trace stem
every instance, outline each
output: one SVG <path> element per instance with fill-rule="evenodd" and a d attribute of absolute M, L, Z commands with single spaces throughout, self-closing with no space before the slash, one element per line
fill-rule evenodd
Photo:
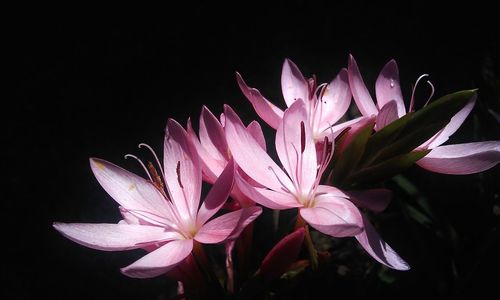
<path fill-rule="evenodd" d="M 222 291 L 223 289 L 213 270 L 209 264 L 208 259 L 205 252 L 203 248 L 203 245 L 195 241 L 194 240 L 193 251 L 192 253 L 194 258 L 200 269 L 204 274 L 207 279 L 207 282 L 214 282 L 218 289 Z"/>
<path fill-rule="evenodd" d="M 305 221 L 304 221 L 300 215 L 298 215 L 297 218 L 296 224 L 296 228 L 303 227 L 304 227 L 305 231 L 305 235 L 304 242 L 307 248 L 309 255 L 310 262 L 311 268 L 315 272 L 318 268 L 318 254 L 313 242 L 310 234 L 309 227 Z"/>

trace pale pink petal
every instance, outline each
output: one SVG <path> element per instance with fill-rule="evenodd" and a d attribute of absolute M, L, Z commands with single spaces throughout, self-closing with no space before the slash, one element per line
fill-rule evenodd
<path fill-rule="evenodd" d="M 367 219 L 366 216 L 363 216 L 364 226 L 364 231 L 356 236 L 356 238 L 363 248 L 375 259 L 381 263 L 391 268 L 399 270 L 409 270 L 410 268 L 408 264 L 385 242 L 381 238 L 371 224 Z"/>
<path fill-rule="evenodd" d="M 302 192 L 307 194 L 314 184 L 316 180 L 317 172 L 317 166 L 316 149 L 311 129 L 307 117 L 307 112 L 305 108 L 305 104 L 301 101 L 297 101 L 285 111 L 282 123 L 277 130 L 275 140 L 276 146 L 276 150 L 281 162 L 285 169 L 297 186 L 300 186 Z"/>
<path fill-rule="evenodd" d="M 202 145 L 207 151 L 210 154 L 214 157 L 214 159 L 226 161 L 229 159 L 228 147 L 226 141 L 225 137 L 224 130 L 218 119 L 203 105 L 202 112 L 200 118 L 200 127 L 199 131 L 200 141 Z"/>
<path fill-rule="evenodd" d="M 218 175 L 223 171 L 224 167 L 227 162 L 224 160 L 218 160 L 213 157 L 201 144 L 192 127 L 190 119 L 189 118 L 187 126 L 187 132 L 190 139 L 192 143 L 196 149 L 199 157 L 202 170 L 203 179 L 209 183 L 213 184 L 217 179 Z"/>
<path fill-rule="evenodd" d="M 227 199 L 232 189 L 234 181 L 234 175 L 235 169 L 233 160 L 231 160 L 226 167 L 212 187 L 201 206 L 198 212 L 197 224 L 202 225 L 210 218 L 223 206 Z"/>
<path fill-rule="evenodd" d="M 255 207 L 250 208 L 246 208 L 225 214 L 210 221 L 201 227 L 195 236 L 195 240 L 201 243 L 210 244 L 223 242 L 229 238 L 234 232 L 238 232 L 243 227 L 249 224 L 249 220 L 253 220 L 261 213 L 261 209 Z"/>
<path fill-rule="evenodd" d="M 237 173 L 235 177 L 235 182 L 239 189 L 245 196 L 249 198 L 253 201 L 271 209 L 287 209 L 301 206 L 293 195 L 284 191 L 280 192 L 269 190 L 265 188 L 261 188 L 252 186 L 247 182 Z"/>
<path fill-rule="evenodd" d="M 378 113 L 378 111 L 371 96 L 366 87 L 363 80 L 356 62 L 353 56 L 349 54 L 348 71 L 348 75 L 350 87 L 355 101 L 358 108 L 362 115 L 369 117 Z"/>
<path fill-rule="evenodd" d="M 397 103 L 393 100 L 392 100 L 388 102 L 387 102 L 380 110 L 377 116 L 376 121 L 376 130 L 380 130 L 397 119 L 398 119 Z"/>
<path fill-rule="evenodd" d="M 431 149 L 433 149 L 447 141 L 452 134 L 456 132 L 465 120 L 472 110 L 475 104 L 477 98 L 477 94 L 474 94 L 468 102 L 458 113 L 453 116 L 448 124 L 444 128 L 433 137 L 423 144 L 421 147 Z"/>
<path fill-rule="evenodd" d="M 374 189 L 350 191 L 346 192 L 348 194 L 349 198 L 356 206 L 364 208 L 371 210 L 375 212 L 381 212 L 386 209 L 390 202 L 392 198 L 392 190 L 384 189 L 380 189 Z"/>
<path fill-rule="evenodd" d="M 262 148 L 265 152 L 266 150 L 266 141 L 260 125 L 257 121 L 253 121 L 247 126 L 247 130 L 249 133 L 257 142 Z"/>
<path fill-rule="evenodd" d="M 325 234 L 336 237 L 340 237 L 353 236 L 360 233 L 363 229 L 362 217 L 358 209 L 348 200 L 342 197 L 326 194 L 316 196 L 314 208 L 301 208 L 300 213 L 303 219 L 310 225 L 317 230 Z"/>
<path fill-rule="evenodd" d="M 195 147 L 188 137 L 186 131 L 175 120 L 169 119 L 167 124 L 166 135 L 164 143 L 164 168 L 166 184 L 174 204 L 182 219 L 185 220 L 194 220 L 199 204 L 202 178 L 201 173 L 201 168 L 198 155 Z"/>
<path fill-rule="evenodd" d="M 500 159 L 500 141 L 489 141 L 485 142 L 480 142 L 441 146 L 435 148 L 428 154 L 416 163 L 423 168 L 433 172 L 456 175 L 463 175 L 477 173 L 490 169 L 499 163 Z"/>
<path fill-rule="evenodd" d="M 163 274 L 174 268 L 177 264 L 181 262 L 191 253 L 193 246 L 193 239 L 184 239 L 182 240 L 178 240 L 172 241 L 166 244 L 152 252 L 146 255 L 132 264 L 126 267 L 121 269 L 122 273 L 127 276 L 134 278 L 152 278 Z"/>
<path fill-rule="evenodd" d="M 322 139 L 326 136 L 328 137 L 330 141 L 332 141 L 346 128 L 358 123 L 358 122 L 362 122 L 369 119 L 370 118 L 362 116 L 351 120 L 337 124 L 337 125 L 323 129 L 323 130 L 320 135 L 316 136 L 316 139 Z"/>
<path fill-rule="evenodd" d="M 237 115 L 229 106 L 225 106 L 226 124 L 225 129 L 227 141 L 232 154 L 235 161 L 246 174 L 259 183 L 274 190 L 281 190 L 284 186 L 289 190 L 293 189 L 292 183 L 286 174 L 276 164 L 262 148 L 259 144 L 248 132 Z"/>
<path fill-rule="evenodd" d="M 237 239 L 240 235 L 244 228 L 254 221 L 262 212 L 262 208 L 258 206 L 253 206 L 251 207 L 243 208 L 242 211 L 239 222 L 233 231 L 227 239 L 229 240 L 233 240 Z"/>
<path fill-rule="evenodd" d="M 283 65 L 281 79 L 281 83 L 283 96 L 288 107 L 290 107 L 296 100 L 301 99 L 304 101 L 309 100 L 309 95 L 308 97 L 309 90 L 308 83 L 302 74 L 297 66 L 290 59 L 286 59 Z"/>
<path fill-rule="evenodd" d="M 396 61 L 393 59 L 386 64 L 380 73 L 376 81 L 375 90 L 376 90 L 377 106 L 380 110 L 384 106 L 391 101 L 395 101 L 397 108 L 397 117 L 401 117 L 406 114 L 405 106 L 402 95 L 399 78 L 399 72 L 398 67 Z"/>
<path fill-rule="evenodd" d="M 169 241 L 177 239 L 181 237 L 177 232 L 167 231 L 164 228 L 153 226 L 122 224 L 101 224 L 79 223 L 59 223 L 55 222 L 53 225 L 54 228 L 67 238 L 81 245 L 91 248 L 106 251 L 117 251 L 141 248 L 146 245 Z"/>
<path fill-rule="evenodd" d="M 270 126 L 275 129 L 278 127 L 280 122 L 283 115 L 283 111 L 277 107 L 261 95 L 261 93 L 256 89 L 248 87 L 243 79 L 239 73 L 236 73 L 237 82 L 241 90 L 246 97 L 252 104 L 257 114 Z"/>
<path fill-rule="evenodd" d="M 95 158 L 91 158 L 90 163 L 92 171 L 100 184 L 112 198 L 122 206 L 128 210 L 135 210 L 151 212 L 166 218 L 170 217 L 169 211 L 165 203 L 167 200 L 151 182 L 144 179 L 107 161 Z"/>
<path fill-rule="evenodd" d="M 321 105 L 322 114 L 320 127 L 324 129 L 336 123 L 346 112 L 350 105 L 352 96 L 349 86 L 347 69 L 343 68 L 335 78 L 335 79 L 330 82 L 325 91 L 322 97 L 323 98 L 318 100 L 323 102 L 319 105 Z"/>

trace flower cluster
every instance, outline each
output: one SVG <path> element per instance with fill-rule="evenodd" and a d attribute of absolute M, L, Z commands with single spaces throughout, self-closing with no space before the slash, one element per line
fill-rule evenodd
<path fill-rule="evenodd" d="M 149 253 L 122 270 L 123 274 L 137 278 L 147 278 L 166 274 L 178 281 L 180 294 L 210 293 L 207 283 L 215 284 L 226 293 L 235 294 L 243 287 L 242 279 L 266 281 L 274 280 L 299 263 L 314 270 L 319 267 L 320 261 L 310 234 L 311 228 L 325 235 L 338 238 L 353 237 L 377 261 L 393 269 L 408 270 L 409 266 L 378 234 L 366 215 L 366 210 L 378 213 L 384 210 L 391 200 L 392 191 L 380 187 L 380 183 L 415 163 L 424 169 L 444 174 L 472 174 L 492 168 L 500 161 L 500 141 L 492 141 L 442 146 L 459 127 L 474 107 L 477 91 L 461 91 L 427 103 L 415 112 L 415 90 L 421 78 L 416 82 L 407 111 L 401 91 L 397 64 L 393 59 L 385 65 L 375 82 L 375 103 L 362 78 L 356 61 L 350 55 L 347 69 L 343 68 L 330 83 L 318 84 L 316 77 L 305 78 L 297 66 L 287 58 L 284 63 L 281 78 L 281 88 L 287 108 L 283 110 L 264 97 L 257 89 L 249 87 L 240 74 L 236 74 L 238 85 L 261 119 L 276 131 L 274 142 L 277 159 L 270 157 L 260 124 L 255 120 L 246 126 L 231 106 L 225 105 L 219 119 L 206 107 L 202 108 L 197 134 L 189 120 L 185 128 L 171 118 L 167 122 L 162 163 L 149 146 L 140 143 L 154 154 L 155 163 L 144 163 L 133 155 L 125 156 L 137 159 L 147 173 L 147 178 L 140 177 L 104 160 L 90 158 L 91 169 L 104 190 L 118 203 L 123 219 L 117 224 L 54 223 L 54 228 L 68 238 L 87 247 L 108 251 L 143 249 Z M 244 248 L 238 252 L 239 268 L 243 270 L 252 242 L 254 223 L 264 208 L 276 211 L 292 209 L 296 212 L 295 226 L 269 252 L 256 271 L 250 272 L 250 276 L 238 275 L 240 284 L 236 284 L 233 263 L 234 251 L 238 243 Z M 224 244 L 226 260 L 224 284 L 220 287 L 220 275 L 216 275 L 202 244 Z M 361 116 L 349 120 L 346 115 L 353 97 Z M 203 181 L 213 186 L 200 202 Z M 303 246 L 308 259 L 298 261 Z"/>

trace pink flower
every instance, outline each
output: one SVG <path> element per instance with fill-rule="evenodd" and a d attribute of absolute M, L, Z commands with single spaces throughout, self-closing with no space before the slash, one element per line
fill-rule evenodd
<path fill-rule="evenodd" d="M 460 127 L 473 108 L 477 97 L 474 94 L 465 107 L 460 110 L 440 132 L 419 147 L 419 149 L 431 149 L 431 152 L 417 162 L 419 166 L 434 172 L 459 175 L 476 173 L 490 169 L 500 162 L 500 141 L 491 141 L 441 146 Z M 376 129 L 379 130 L 395 120 L 405 115 L 406 111 L 399 82 L 399 73 L 396 61 L 391 59 L 384 67 L 377 78 L 375 87 L 377 103 L 375 104 L 365 85 L 356 62 L 350 54 L 348 66 L 348 77 L 352 93 L 357 106 L 363 116 L 376 116 Z M 413 94 L 409 110 L 413 110 Z"/>
<path fill-rule="evenodd" d="M 318 87 L 315 76 L 308 80 L 304 77 L 296 65 L 291 60 L 286 59 L 283 65 L 281 80 L 282 92 L 287 106 L 290 107 L 294 102 L 299 101 L 303 102 L 306 111 L 307 121 L 311 129 L 313 138 L 317 141 L 322 141 L 324 136 L 342 129 L 357 121 L 357 119 L 331 127 L 346 113 L 351 101 L 351 95 L 348 83 L 347 71 L 344 67 L 339 73 L 329 84 L 322 84 Z M 256 89 L 248 87 L 238 72 L 237 75 L 237 80 L 241 90 L 253 106 L 258 115 L 268 124 L 276 130 L 280 125 L 283 115 L 283 111 L 268 100 Z"/>
<path fill-rule="evenodd" d="M 258 144 L 253 137 L 249 134 L 236 114 L 229 106 L 225 107 L 226 123 L 225 129 L 228 145 L 236 162 L 245 173 L 263 187 L 253 187 L 239 176 L 235 177 L 236 183 L 242 192 L 259 204 L 274 209 L 298 208 L 301 216 L 307 223 L 317 230 L 328 235 L 336 237 L 355 236 L 363 248 L 378 261 L 392 268 L 408 271 L 409 267 L 388 244 L 383 241 L 366 218 L 362 216 L 353 202 L 357 205 L 378 211 L 383 210 L 388 203 L 390 198 L 386 190 L 372 190 L 356 193 L 351 197 L 335 187 L 318 184 L 331 158 L 332 151 L 326 147 L 331 144 L 327 141 L 323 145 L 322 157 L 317 160 L 317 153 L 310 126 L 307 122 L 307 111 L 303 102 L 297 100 L 285 112 L 276 133 L 276 150 L 284 168 L 284 172 Z"/>
<path fill-rule="evenodd" d="M 246 174 L 263 187 L 254 187 L 237 175 L 236 180 L 238 186 L 243 193 L 259 204 L 274 209 L 298 208 L 303 219 L 317 230 L 329 235 L 339 237 L 356 235 L 362 231 L 362 219 L 359 211 L 347 198 L 344 193 L 334 187 L 319 185 L 321 177 L 331 157 L 332 151 L 323 151 L 324 155 L 318 162 L 311 128 L 307 120 L 307 112 L 304 101 L 296 101 L 285 112 L 276 133 L 276 149 L 285 171 L 280 168 L 259 145 L 255 139 L 246 130 L 238 116 L 229 106 L 225 107 L 226 124 L 225 129 L 228 145 L 235 161 Z M 325 143 L 325 148 L 330 143 Z"/>
<path fill-rule="evenodd" d="M 157 276 L 167 272 L 184 260 L 192 251 L 194 242 L 210 244 L 223 242 L 235 232 L 240 230 L 261 213 L 261 208 L 255 207 L 231 212 L 210 220 L 225 203 L 233 185 L 234 171 L 234 164 L 229 162 L 200 206 L 200 199 L 202 176 L 198 155 L 187 135 L 186 131 L 174 120 L 169 120 L 164 146 L 163 182 L 152 173 L 149 181 L 106 161 L 98 159 L 90 159 L 91 168 L 100 184 L 120 206 L 124 220 L 117 224 L 54 223 L 54 227 L 66 237 L 80 244 L 91 248 L 108 251 L 116 251 L 141 248 L 145 248 L 152 251 L 134 263 L 121 270 L 125 275 L 138 278 L 147 278 Z M 165 189 L 161 186 L 165 183 Z"/>
<path fill-rule="evenodd" d="M 232 156 L 225 137 L 223 124 L 224 122 L 224 115 L 222 114 L 219 121 L 207 107 L 203 106 L 200 117 L 199 132 L 199 139 L 191 126 L 191 122 L 188 122 L 188 134 L 196 148 L 199 155 L 202 168 L 203 179 L 208 182 L 213 184 L 220 175 L 228 163 L 232 158 Z M 256 121 L 252 121 L 245 130 L 254 137 L 265 152 L 265 139 L 260 125 Z M 238 203 L 233 203 L 232 207 L 246 207 L 254 205 L 254 202 L 239 191 L 238 187 L 234 185 L 230 195 L 232 199 L 238 200 Z M 241 172 L 240 168 L 236 168 L 236 172 Z M 244 174 L 240 174 L 244 177 L 248 177 Z"/>

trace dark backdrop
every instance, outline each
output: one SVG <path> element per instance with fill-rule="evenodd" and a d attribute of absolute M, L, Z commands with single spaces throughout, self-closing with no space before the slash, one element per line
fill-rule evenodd
<path fill-rule="evenodd" d="M 295 61 L 306 75 L 316 74 L 321 82 L 329 81 L 346 64 L 348 53 L 354 53 L 370 90 L 381 67 L 391 58 L 398 60 L 405 97 L 410 97 L 410 86 L 420 74 L 430 73 L 438 96 L 462 89 L 481 87 L 483 95 L 456 141 L 499 139 L 498 125 L 487 109 L 499 110 L 498 100 L 491 88 L 491 78 L 498 78 L 498 37 L 492 8 L 476 2 L 440 9 L 431 3 L 417 2 L 394 5 L 367 5 L 358 0 L 345 3 L 285 1 L 275 5 L 258 6 L 250 1 L 244 4 L 220 5 L 192 3 L 139 15 L 118 16 L 117 12 L 99 16 L 52 15 L 21 16 L 12 28 L 15 72 L 14 96 L 3 109 L 7 126 L 4 184 L 8 191 L 3 195 L 4 249 L 2 283 L 6 299 L 49 297 L 62 299 L 89 298 L 154 299 L 167 293 L 166 279 L 136 280 L 121 275 L 118 270 L 141 256 L 141 252 L 108 253 L 84 248 L 62 237 L 51 228 L 52 222 L 116 222 L 119 218 L 117 206 L 100 187 L 90 172 L 88 157 L 96 156 L 140 172 L 134 163 L 123 159 L 125 153 L 141 153 L 135 145 L 146 141 L 161 153 L 163 131 L 167 118 L 171 117 L 183 123 L 191 116 L 197 118 L 203 103 L 218 114 L 225 102 L 240 111 L 247 121 L 257 117 L 235 84 L 234 71 L 241 72 L 249 84 L 258 88 L 277 104 L 283 106 L 279 82 L 282 62 L 287 57 Z M 458 250 L 436 238 L 432 232 L 414 225 L 386 224 L 385 235 L 414 268 L 406 273 L 392 272 L 398 280 L 393 284 L 374 284 L 359 278 L 345 282 L 316 284 L 315 288 L 332 294 L 402 296 L 470 295 L 493 288 L 494 281 L 498 284 L 498 247 L 498 174 L 498 168 L 481 175 L 455 177 L 431 174 L 413 168 L 407 172 L 443 219 L 454 226 L 460 239 Z M 422 236 L 424 243 L 417 248 L 412 238 L 415 231 Z M 458 280 L 449 266 L 449 260 L 457 261 Z"/>

